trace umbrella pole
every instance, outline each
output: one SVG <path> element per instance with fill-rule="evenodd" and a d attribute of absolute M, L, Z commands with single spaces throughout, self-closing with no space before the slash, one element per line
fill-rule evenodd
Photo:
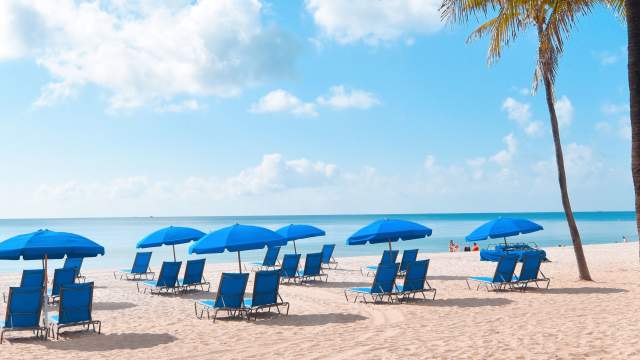
<path fill-rule="evenodd" d="M 389 251 L 391 252 L 392 251 L 392 247 L 390 239 L 388 243 L 389 247 Z"/>
<path fill-rule="evenodd" d="M 172 244 L 173 254 L 174 262 L 176 262 L 175 246 L 175 244 Z"/>
<path fill-rule="evenodd" d="M 294 239 L 293 241 L 294 249 L 294 253 L 297 254 L 297 252 L 296 243 Z"/>
<path fill-rule="evenodd" d="M 241 261 L 240 252 L 239 250 L 237 253 L 238 260 L 239 272 L 240 273 L 242 273 Z"/>
<path fill-rule="evenodd" d="M 43 304 L 43 322 L 44 326 L 48 328 L 48 288 L 47 290 L 48 284 L 48 257 L 46 253 L 43 260 L 44 276 L 44 281 Z"/>
<path fill-rule="evenodd" d="M 504 241 L 505 247 L 507 246 L 507 242 L 506 237 L 504 237 Z"/>

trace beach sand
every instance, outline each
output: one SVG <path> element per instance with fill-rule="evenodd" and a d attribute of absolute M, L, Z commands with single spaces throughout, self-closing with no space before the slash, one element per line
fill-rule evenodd
<path fill-rule="evenodd" d="M 328 283 L 281 286 L 281 294 L 291 305 L 290 316 L 261 316 L 257 321 L 223 320 L 215 322 L 195 318 L 193 306 L 195 300 L 213 297 L 210 293 L 194 293 L 178 296 L 155 296 L 138 294 L 134 282 L 113 279 L 112 272 L 105 270 L 86 271 L 87 278 L 96 282 L 93 317 L 102 321 L 102 335 L 72 330 L 63 333 L 59 341 L 42 341 L 22 337 L 31 335 L 26 332 L 9 333 L 7 340 L 0 348 L 3 358 L 22 359 L 60 358 L 69 359 L 209 359 L 213 358 L 238 359 L 303 358 L 307 359 L 460 358 L 640 358 L 640 343 L 637 332 L 640 321 L 640 271 L 637 243 L 584 246 L 594 282 L 578 282 L 573 250 L 569 247 L 547 249 L 551 263 L 544 263 L 541 270 L 552 279 L 550 289 L 521 292 L 493 292 L 468 290 L 464 280 L 469 275 L 491 275 L 496 263 L 480 262 L 477 253 L 454 253 L 420 254 L 419 258 L 430 258 L 429 281 L 438 291 L 436 300 L 406 304 L 378 305 L 345 302 L 343 288 L 369 285 L 373 278 L 360 275 L 359 267 L 375 263 L 378 257 L 339 258 L 340 270 L 329 270 Z M 221 270 L 235 271 L 235 264 L 219 264 L 206 267 L 215 292 Z M 9 285 L 18 283 L 18 275 L 2 275 L 0 284 L 5 292 Z"/>

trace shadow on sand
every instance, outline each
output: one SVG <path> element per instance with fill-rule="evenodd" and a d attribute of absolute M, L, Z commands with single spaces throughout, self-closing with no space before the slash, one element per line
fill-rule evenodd
<path fill-rule="evenodd" d="M 497 297 L 493 298 L 455 298 L 420 301 L 412 301 L 407 303 L 435 307 L 452 307 L 465 308 L 488 307 L 504 306 L 513 302 L 512 300 L 504 298 Z"/>
<path fill-rule="evenodd" d="M 325 314 L 292 314 L 285 316 L 279 316 L 275 314 L 260 314 L 256 323 L 257 325 L 274 326 L 318 326 L 330 324 L 342 324 L 353 323 L 359 321 L 365 320 L 368 318 L 359 314 L 337 313 L 329 313 Z"/>
<path fill-rule="evenodd" d="M 428 275 L 427 280 L 449 281 L 458 280 L 465 280 L 469 277 L 461 276 L 439 275 L 433 276 L 432 276 Z"/>
<path fill-rule="evenodd" d="M 94 302 L 93 305 L 92 309 L 98 311 L 111 311 L 122 310 L 132 308 L 137 306 L 137 304 L 129 302 Z"/>
<path fill-rule="evenodd" d="M 628 292 L 628 290 L 619 288 L 597 287 L 566 288 L 560 288 L 538 289 L 529 287 L 526 292 L 533 290 L 537 293 L 544 294 L 604 294 L 608 294 L 623 293 Z"/>
<path fill-rule="evenodd" d="M 372 281 L 368 282 L 335 282 L 329 281 L 327 282 L 319 283 L 315 284 L 314 283 L 315 287 L 322 288 L 342 288 L 344 289 L 354 287 L 366 287 L 371 286 Z"/>
<path fill-rule="evenodd" d="M 116 350 L 132 350 L 150 348 L 160 345 L 167 344 L 174 342 L 177 338 L 171 334 L 165 333 L 133 333 L 111 334 L 98 334 L 88 331 L 80 330 L 76 331 L 61 332 L 60 337 L 61 341 L 53 341 L 49 340 L 45 341 L 32 339 L 29 343 L 37 345 L 41 345 L 49 349 L 60 350 L 71 350 L 91 352 L 100 352 Z"/>

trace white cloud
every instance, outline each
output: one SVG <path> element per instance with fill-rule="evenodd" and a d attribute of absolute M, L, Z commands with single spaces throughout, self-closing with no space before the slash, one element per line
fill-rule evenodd
<path fill-rule="evenodd" d="M 511 161 L 517 150 L 517 141 L 512 132 L 503 138 L 503 142 L 506 144 L 506 148 L 491 156 L 490 160 L 502 167 L 507 167 Z"/>
<path fill-rule="evenodd" d="M 306 9 L 313 17 L 315 23 L 321 30 L 324 35 L 342 44 L 347 44 L 362 41 L 369 45 L 377 45 L 382 42 L 387 42 L 402 38 L 411 43 L 412 35 L 433 33 L 439 30 L 442 26 L 439 9 L 441 0 L 389 0 L 385 1 L 353 0 L 349 1 L 337 0 L 306 0 Z"/>
<path fill-rule="evenodd" d="M 50 74 L 53 80 L 43 88 L 41 96 L 34 103 L 38 106 L 50 105 L 72 96 L 85 86 L 94 85 L 107 92 L 110 108 L 115 109 L 132 108 L 169 101 L 176 96 L 206 96 L 227 97 L 239 95 L 245 88 L 269 79 L 290 77 L 299 50 L 294 40 L 275 26 L 265 26 L 262 19 L 263 5 L 257 0 L 218 0 L 157 2 L 144 0 L 133 2 L 106 0 L 97 2 L 65 0 L 53 1 L 19 0 L 3 0 L 0 6 L 0 60 L 20 57 L 33 59 Z"/>
<path fill-rule="evenodd" d="M 610 133 L 612 129 L 611 124 L 605 121 L 601 121 L 597 123 L 596 122 L 595 127 L 596 131 L 606 134 Z"/>
<path fill-rule="evenodd" d="M 519 95 L 527 96 L 531 96 L 532 94 L 532 90 L 529 88 L 521 88 L 517 91 L 521 94 Z"/>
<path fill-rule="evenodd" d="M 560 128 L 567 127 L 572 123 L 574 115 L 574 111 L 573 106 L 571 102 L 568 97 L 563 95 L 560 99 L 556 101 L 555 105 L 557 118 L 558 118 L 558 124 Z"/>
<path fill-rule="evenodd" d="M 624 59 L 627 55 L 627 51 L 626 47 L 620 47 L 619 49 L 612 51 L 606 51 L 608 50 L 597 52 L 593 55 L 600 61 L 601 65 L 606 66 L 615 64 Z"/>
<path fill-rule="evenodd" d="M 539 121 L 535 121 L 530 123 L 524 128 L 525 133 L 529 136 L 537 136 L 542 134 L 543 124 Z"/>
<path fill-rule="evenodd" d="M 200 110 L 204 108 L 204 106 L 194 99 L 190 99 L 179 102 L 165 104 L 157 108 L 157 111 L 162 112 L 166 112 L 177 113 L 191 111 L 196 111 Z"/>
<path fill-rule="evenodd" d="M 346 90 L 342 84 L 337 86 L 333 86 L 329 89 L 330 95 L 327 97 L 321 96 L 316 99 L 317 103 L 321 105 L 331 107 L 337 109 L 346 109 L 350 108 L 363 109 L 368 109 L 380 103 L 376 96 L 372 93 L 356 89 Z"/>
<path fill-rule="evenodd" d="M 424 168 L 428 170 L 430 170 L 434 168 L 436 159 L 435 158 L 433 155 L 427 155 L 424 161 Z"/>
<path fill-rule="evenodd" d="M 530 109 L 530 104 L 526 103 L 522 103 L 518 101 L 511 97 L 505 99 L 502 105 L 502 110 L 506 111 L 508 118 L 515 121 L 519 124 L 523 126 L 528 124 L 532 115 Z"/>
<path fill-rule="evenodd" d="M 614 115 L 622 113 L 628 113 L 630 110 L 629 104 L 621 103 L 622 104 L 606 103 L 602 105 L 601 110 L 603 114 L 608 115 Z"/>
<path fill-rule="evenodd" d="M 302 102 L 298 97 L 282 89 L 278 89 L 270 92 L 258 100 L 258 102 L 251 105 L 250 111 L 256 113 L 268 113 L 287 112 L 301 116 L 317 116 L 318 114 L 315 108 L 315 104 Z"/>
<path fill-rule="evenodd" d="M 629 118 L 621 118 L 618 123 L 618 136 L 624 140 L 631 140 L 631 129 L 630 122 Z"/>

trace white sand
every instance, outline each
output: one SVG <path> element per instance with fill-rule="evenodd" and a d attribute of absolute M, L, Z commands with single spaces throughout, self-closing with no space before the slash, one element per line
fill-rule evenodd
<path fill-rule="evenodd" d="M 637 330 L 640 326 L 640 278 L 637 243 L 593 245 L 584 247 L 595 282 L 578 282 L 572 248 L 567 247 L 547 249 L 552 263 L 543 264 L 543 272 L 552 279 L 550 290 L 492 293 L 467 289 L 463 278 L 470 275 L 490 275 L 496 263 L 479 262 L 477 253 L 421 254 L 420 258 L 431 258 L 429 282 L 439 290 L 436 300 L 409 304 L 379 305 L 346 303 L 342 288 L 368 285 L 372 279 L 360 276 L 359 266 L 375 262 L 378 257 L 338 258 L 342 270 L 329 271 L 329 283 L 300 286 L 281 286 L 281 295 L 292 304 L 289 316 L 264 316 L 256 322 L 199 320 L 194 315 L 193 304 L 195 299 L 210 298 L 213 294 L 199 293 L 177 296 L 154 296 L 138 294 L 134 282 L 114 280 L 109 271 L 90 271 L 85 274 L 97 284 L 94 303 L 94 318 L 102 320 L 102 336 L 77 330 L 64 333 L 59 341 L 41 341 L 22 337 L 31 335 L 25 332 L 10 333 L 0 349 L 3 358 L 126 359 L 216 358 L 233 359 L 306 358 L 370 359 L 395 358 L 640 358 L 640 343 Z M 221 270 L 234 271 L 234 264 L 208 266 L 206 274 L 214 274 L 212 292 L 216 288 Z M 18 282 L 18 275 L 5 275 L 0 280 L 3 289 Z"/>

